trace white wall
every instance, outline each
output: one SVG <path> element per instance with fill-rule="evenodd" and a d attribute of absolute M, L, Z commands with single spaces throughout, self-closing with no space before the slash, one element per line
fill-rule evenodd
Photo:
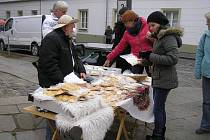
<path fill-rule="evenodd" d="M 106 0 L 67 0 L 65 1 L 69 4 L 69 8 L 67 14 L 79 19 L 79 9 L 88 9 L 88 32 L 78 32 L 81 33 L 86 34 L 103 35 L 105 30 L 106 22 Z M 42 14 L 49 14 L 49 12 L 53 5 L 57 0 L 49 0 L 51 1 L 44 0 L 46 1 L 42 1 Z M 109 21 L 111 22 L 110 19 Z"/>
<path fill-rule="evenodd" d="M 207 30 L 206 22 L 204 16 L 206 12 L 210 11 L 210 0 L 132 0 L 132 9 L 141 16 L 147 17 L 150 13 L 157 10 L 161 10 L 161 8 L 180 8 L 181 10 L 180 22 L 180 26 L 184 28 L 185 32 L 184 31 L 183 43 L 185 44 L 196 45 L 198 42 L 201 35 L 206 28 Z M 70 7 L 68 13 L 72 16 L 79 18 L 79 9 L 88 9 L 88 32 L 80 32 L 86 34 L 103 35 L 104 33 L 106 24 L 112 26 L 113 22 L 113 9 L 117 9 L 117 0 L 66 0 Z M 7 10 L 11 11 L 11 16 L 17 16 L 17 10 L 23 10 L 23 15 L 30 15 L 32 10 L 38 9 L 38 15 L 40 11 L 40 1 L 31 1 L 29 2 L 3 3 L 4 4 L 0 3 L 0 18 L 5 18 L 5 14 Z M 54 3 L 58 0 L 41 0 L 41 14 L 50 14 L 50 10 Z M 107 22 L 106 21 L 106 1 L 108 1 Z M 0 0 L 1 2 L 4 0 Z"/>
<path fill-rule="evenodd" d="M 83 32 L 81 33 L 88 34 L 102 35 L 104 34 L 104 30 L 106 17 L 106 6 L 105 0 L 84 0 L 69 0 L 68 2 L 70 6 L 70 10 L 69 11 L 71 16 L 79 18 L 79 9 L 88 9 L 88 32 Z"/>
<path fill-rule="evenodd" d="M 32 1 L 30 2 L 24 2 L 8 3 L 0 3 L 0 18 L 6 18 L 6 11 L 10 11 L 12 17 L 13 16 L 17 16 L 17 11 L 19 10 L 23 10 L 23 14 L 24 16 L 27 15 L 31 15 L 31 10 L 38 10 L 38 15 L 40 11 L 40 6 L 38 1 Z"/>
<path fill-rule="evenodd" d="M 144 16 L 146 17 L 152 12 L 156 10 L 161 10 L 161 8 L 181 8 L 180 25 L 180 26 L 184 28 L 184 32 L 183 41 L 184 44 L 196 45 L 197 44 L 199 40 L 201 35 L 205 29 L 207 29 L 205 22 L 204 14 L 209 11 L 210 11 L 210 0 L 133 0 L 133 5 L 132 3 L 133 10 L 135 10 L 140 16 Z"/>

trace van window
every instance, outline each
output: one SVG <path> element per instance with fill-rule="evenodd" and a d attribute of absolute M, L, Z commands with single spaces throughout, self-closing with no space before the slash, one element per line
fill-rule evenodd
<path fill-rule="evenodd" d="M 0 32 L 4 30 L 4 26 L 2 25 L 0 25 Z"/>
<path fill-rule="evenodd" d="M 13 20 L 14 19 L 9 19 L 5 25 L 5 31 L 7 31 L 12 28 Z"/>

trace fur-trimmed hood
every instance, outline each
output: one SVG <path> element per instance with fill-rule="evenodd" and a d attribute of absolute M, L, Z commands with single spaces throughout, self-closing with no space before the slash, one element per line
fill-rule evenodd
<path fill-rule="evenodd" d="M 160 39 L 164 37 L 165 36 L 170 35 L 174 35 L 175 36 L 177 41 L 178 47 L 181 47 L 182 45 L 182 41 L 181 37 L 183 36 L 183 28 L 173 27 L 168 27 L 170 28 L 162 29 L 160 30 L 157 36 L 158 39 Z"/>
<path fill-rule="evenodd" d="M 170 28 L 162 29 L 160 30 L 157 36 L 159 39 L 167 35 L 175 35 L 180 37 L 183 36 L 183 28 L 173 27 L 168 27 Z"/>

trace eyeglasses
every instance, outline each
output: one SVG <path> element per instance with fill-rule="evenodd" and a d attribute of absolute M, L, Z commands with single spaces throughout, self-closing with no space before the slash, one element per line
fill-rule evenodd
<path fill-rule="evenodd" d="M 60 11 L 64 14 L 66 14 L 66 11 Z"/>

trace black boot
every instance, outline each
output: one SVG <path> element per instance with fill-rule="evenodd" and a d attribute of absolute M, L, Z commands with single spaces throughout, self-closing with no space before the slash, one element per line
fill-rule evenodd
<path fill-rule="evenodd" d="M 153 133 L 151 137 L 151 135 L 147 135 L 146 138 L 146 140 L 165 140 L 165 134 L 166 128 L 164 128 L 160 131 L 153 130 Z"/>
<path fill-rule="evenodd" d="M 82 129 L 78 126 L 74 126 L 69 132 L 69 134 L 70 140 L 81 140 L 82 138 L 81 139 L 82 135 Z"/>

